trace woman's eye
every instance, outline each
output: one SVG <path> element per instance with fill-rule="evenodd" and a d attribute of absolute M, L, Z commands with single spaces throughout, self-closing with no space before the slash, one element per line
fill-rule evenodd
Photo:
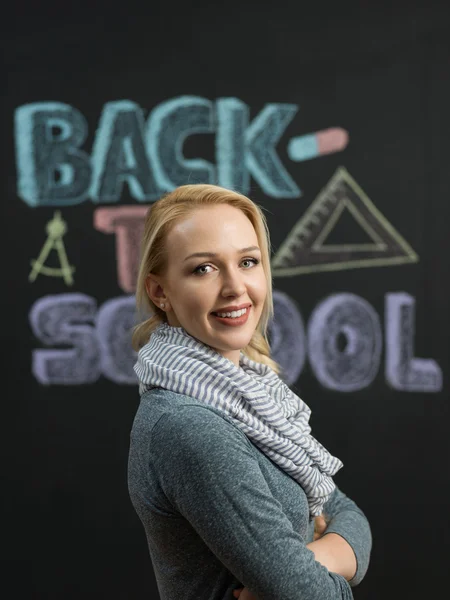
<path fill-rule="evenodd" d="M 253 258 L 248 258 L 246 259 L 245 259 L 241 262 L 245 262 L 253 264 L 255 266 L 260 263 L 259 259 Z"/>
<path fill-rule="evenodd" d="M 206 264 L 198 266 L 194 269 L 193 273 L 199 275 L 204 275 L 208 273 L 205 271 L 201 271 L 202 269 L 206 269 L 212 265 Z M 241 264 L 248 263 L 249 263 L 254 266 L 258 265 L 260 261 L 261 260 L 254 258 L 247 258 L 242 260 Z M 251 267 L 245 267 L 245 270 L 247 270 Z"/>
<path fill-rule="evenodd" d="M 194 274 L 198 274 L 202 275 L 206 273 L 204 272 L 199 271 L 202 269 L 206 269 L 206 268 L 211 266 L 209 265 L 201 265 L 197 267 L 196 267 L 193 272 Z"/>

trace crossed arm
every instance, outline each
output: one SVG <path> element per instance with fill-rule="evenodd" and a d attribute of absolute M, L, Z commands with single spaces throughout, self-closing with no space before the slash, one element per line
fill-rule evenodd
<path fill-rule="evenodd" d="M 316 560 L 330 571 L 338 574 L 342 576 L 348 581 L 354 578 L 357 570 L 357 562 L 355 554 L 349 543 L 339 534 L 326 532 L 327 524 L 325 519 L 322 515 L 315 518 L 315 526 L 314 541 L 305 546 L 314 553 Z M 240 600 L 257 600 L 256 596 L 251 593 L 248 588 L 239 587 L 233 591 L 234 597 Z"/>
<path fill-rule="evenodd" d="M 152 438 L 155 445 L 152 455 L 160 475 L 160 484 L 168 499 L 187 520 L 223 565 L 241 582 L 255 593 L 257 598 L 294 600 L 301 597 L 305 600 L 348 600 L 352 597 L 350 587 L 363 577 L 366 569 L 364 547 L 370 548 L 367 520 L 355 504 L 337 489 L 324 506 L 324 512 L 329 518 L 326 534 L 307 545 L 303 537 L 295 530 L 278 502 L 274 498 L 260 470 L 251 444 L 241 432 L 208 409 L 185 405 L 176 414 L 164 415 L 154 428 Z M 160 451 L 166 440 L 177 440 L 170 444 L 170 453 Z M 355 571 L 360 574 L 352 582 Z"/>
<path fill-rule="evenodd" d="M 323 517 L 316 517 L 316 531 L 314 541 L 306 545 L 315 554 L 315 560 L 319 562 L 330 571 L 342 575 L 348 582 L 355 577 L 357 569 L 357 562 L 355 553 L 349 543 L 339 534 L 326 532 L 327 524 Z"/>

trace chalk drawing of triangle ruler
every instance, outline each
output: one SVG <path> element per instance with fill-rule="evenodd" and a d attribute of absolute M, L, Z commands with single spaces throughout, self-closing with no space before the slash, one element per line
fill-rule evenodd
<path fill-rule="evenodd" d="M 394 265 L 417 262 L 419 257 L 410 246 L 376 207 L 344 167 L 340 167 L 294 227 L 272 259 L 272 272 L 274 276 L 291 276 L 316 272 Z M 349 211 L 371 241 L 367 243 L 350 244 L 344 242 L 340 244 L 326 244 L 326 239 L 335 226 L 345 208 Z"/>

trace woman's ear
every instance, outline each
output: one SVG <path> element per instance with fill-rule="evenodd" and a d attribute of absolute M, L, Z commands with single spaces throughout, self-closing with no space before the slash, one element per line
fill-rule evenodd
<path fill-rule="evenodd" d="M 145 286 L 147 294 L 150 299 L 156 306 L 160 307 L 161 303 L 166 303 L 167 301 L 162 287 L 159 280 L 160 279 L 150 273 L 145 280 Z"/>

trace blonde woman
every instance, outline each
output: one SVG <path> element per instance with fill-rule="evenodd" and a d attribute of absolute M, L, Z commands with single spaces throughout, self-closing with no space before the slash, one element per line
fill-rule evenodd
<path fill-rule="evenodd" d="M 133 344 L 139 352 L 135 368 L 140 384 L 141 401 L 132 427 L 128 475 L 130 498 L 143 524 L 161 600 L 223 600 L 238 597 L 242 600 L 351 600 L 351 588 L 359 583 L 367 571 L 372 541 L 369 523 L 357 505 L 337 488 L 331 477 L 344 465 L 311 435 L 309 407 L 279 378 L 280 368 L 271 357 L 266 328 L 273 313 L 269 235 L 263 211 L 246 196 L 212 185 L 185 185 L 164 196 L 150 208 L 145 225 L 137 287 L 137 304 L 146 317 L 134 330 Z"/>

